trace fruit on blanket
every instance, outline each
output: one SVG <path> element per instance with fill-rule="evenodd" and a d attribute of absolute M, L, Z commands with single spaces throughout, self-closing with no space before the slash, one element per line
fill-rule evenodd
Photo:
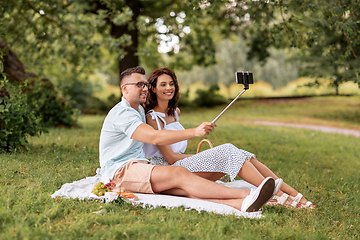
<path fill-rule="evenodd" d="M 119 187 L 117 187 L 115 183 L 111 182 L 110 182 L 106 184 L 105 183 L 105 188 L 109 189 L 109 190 L 118 194 L 122 197 L 124 198 L 138 200 L 138 199 L 131 191 L 127 191 L 123 188 Z"/>
<path fill-rule="evenodd" d="M 92 191 L 92 193 L 96 194 L 97 196 L 101 196 L 105 194 L 105 192 L 113 192 L 120 195 L 120 197 L 130 199 L 138 200 L 137 196 L 134 195 L 131 191 L 127 191 L 124 189 L 120 187 L 117 187 L 115 183 L 111 182 L 105 184 L 105 186 L 102 182 L 98 182 L 94 187 Z"/>
<path fill-rule="evenodd" d="M 105 188 L 106 188 L 120 195 L 120 197 L 137 200 L 138 199 L 131 191 L 127 191 L 123 188 L 119 187 L 117 187 L 115 183 L 111 182 L 110 182 L 106 184 L 105 183 Z"/>
<path fill-rule="evenodd" d="M 116 184 L 112 182 L 108 182 L 110 183 L 107 183 L 103 186 L 109 191 L 114 192 L 118 194 L 120 194 L 121 190 L 121 188 L 116 186 Z"/>
<path fill-rule="evenodd" d="M 136 202 L 138 199 L 138 197 L 134 195 L 131 191 L 122 191 L 120 194 L 121 197 L 129 199 L 134 199 Z"/>
<path fill-rule="evenodd" d="M 104 195 L 106 191 L 109 191 L 103 186 L 105 185 L 101 182 L 97 182 L 99 183 L 95 184 L 93 189 L 92 192 L 93 193 L 98 196 L 100 196 Z"/>
<path fill-rule="evenodd" d="M 113 182 L 109 182 L 105 184 L 104 187 L 109 188 L 114 187 L 117 185 Z"/>

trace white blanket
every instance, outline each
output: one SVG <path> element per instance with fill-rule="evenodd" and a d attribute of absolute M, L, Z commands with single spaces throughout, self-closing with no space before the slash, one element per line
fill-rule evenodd
<path fill-rule="evenodd" d="M 138 197 L 138 201 L 130 200 L 133 205 L 137 205 L 155 207 L 162 206 L 168 208 L 173 208 L 183 206 L 187 210 L 194 209 L 200 212 L 203 211 L 227 215 L 234 215 L 238 217 L 255 218 L 261 218 L 262 216 L 261 211 L 250 213 L 242 212 L 236 209 L 226 205 L 211 202 L 202 200 L 159 194 L 146 194 L 134 193 Z M 61 188 L 51 195 L 52 198 L 62 197 L 67 198 L 77 198 L 81 200 L 98 200 L 108 202 L 114 201 L 119 196 L 107 197 L 103 196 L 99 197 L 91 192 L 95 184 L 99 182 L 101 178 L 100 169 L 97 169 L 95 176 L 89 177 L 70 183 L 65 183 Z M 248 189 L 256 187 L 242 180 L 237 180 L 232 182 L 226 183 L 219 181 L 217 183 L 230 187 L 240 189 Z"/>

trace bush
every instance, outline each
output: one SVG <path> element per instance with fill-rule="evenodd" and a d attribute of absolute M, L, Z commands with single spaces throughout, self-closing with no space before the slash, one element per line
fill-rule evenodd
<path fill-rule="evenodd" d="M 28 136 L 37 136 L 46 131 L 41 125 L 41 118 L 35 115 L 35 113 L 32 109 L 27 102 L 27 98 L 26 94 L 21 94 L 21 86 L 13 86 L 3 80 L 0 85 L 5 87 L 8 92 L 11 96 L 0 96 L 0 152 L 13 152 L 25 149 L 28 142 L 27 139 Z"/>
<path fill-rule="evenodd" d="M 64 126 L 69 127 L 76 126 L 77 122 L 74 116 L 75 111 L 70 104 L 66 102 L 58 96 L 52 84 L 49 80 L 45 79 L 41 79 L 41 81 L 34 81 L 32 85 L 28 85 L 26 88 L 27 98 L 29 106 L 35 111 L 35 115 L 41 118 L 43 126 L 47 127 L 51 127 Z"/>
<path fill-rule="evenodd" d="M 73 77 L 75 78 L 70 79 L 66 79 L 68 80 L 62 82 L 57 86 L 63 94 L 65 96 L 69 96 L 72 106 L 82 111 L 87 107 L 87 103 L 88 99 L 92 97 L 94 85 L 90 82 L 81 81 L 79 78 Z"/>
<path fill-rule="evenodd" d="M 193 101 L 195 105 L 203 107 L 212 107 L 212 106 L 225 104 L 227 102 L 226 98 L 217 93 L 220 89 L 218 85 L 216 84 L 212 86 L 207 90 L 202 90 L 200 89 L 196 91 L 197 96 Z"/>
<path fill-rule="evenodd" d="M 83 111 L 84 114 L 107 114 L 109 110 L 117 104 L 120 100 L 115 94 L 111 94 L 106 100 L 102 100 L 98 98 L 93 96 L 87 99 L 87 109 L 86 107 Z"/>

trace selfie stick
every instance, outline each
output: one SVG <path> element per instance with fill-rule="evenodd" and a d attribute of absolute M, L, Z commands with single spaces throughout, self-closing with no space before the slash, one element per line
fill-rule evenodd
<path fill-rule="evenodd" d="M 244 86 L 244 90 L 228 105 L 212 122 L 212 123 L 216 123 L 216 122 L 227 109 L 249 88 L 249 84 L 253 84 L 253 74 L 250 72 L 236 72 L 236 80 L 237 84 L 243 84 Z"/>
<path fill-rule="evenodd" d="M 227 109 L 241 96 L 246 90 L 245 88 L 244 90 L 228 105 L 213 121 L 212 122 L 212 123 L 216 123 L 216 122 Z"/>

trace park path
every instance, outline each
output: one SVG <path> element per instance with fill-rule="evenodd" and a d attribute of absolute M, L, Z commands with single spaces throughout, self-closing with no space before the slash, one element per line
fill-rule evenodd
<path fill-rule="evenodd" d="M 273 122 L 267 121 L 254 121 L 255 124 L 269 125 L 274 126 L 281 126 L 298 128 L 309 129 L 330 133 L 335 133 L 348 135 L 352 135 L 358 137 L 360 137 L 360 131 L 358 130 L 342 128 L 325 126 L 317 125 L 300 124 L 292 123 Z"/>

